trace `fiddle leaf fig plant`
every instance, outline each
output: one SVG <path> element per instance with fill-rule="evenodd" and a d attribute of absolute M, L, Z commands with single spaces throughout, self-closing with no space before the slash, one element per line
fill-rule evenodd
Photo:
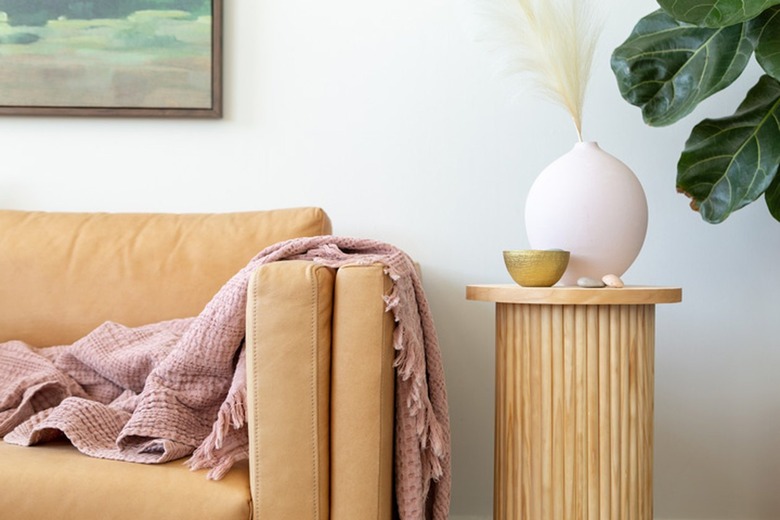
<path fill-rule="evenodd" d="M 640 19 L 627 40 L 613 51 L 611 63 L 621 94 L 628 102 L 641 108 L 644 121 L 651 126 L 670 125 L 690 114 L 700 102 L 731 85 L 741 74 L 753 55 L 766 74 L 750 90 L 734 114 L 716 119 L 705 119 L 693 128 L 677 164 L 677 189 L 692 199 L 690 204 L 708 223 L 721 223 L 733 212 L 753 202 L 763 195 L 772 216 L 780 221 L 780 78 L 780 0 L 657 0 L 662 8 Z"/>
<path fill-rule="evenodd" d="M 660 6 L 678 20 L 706 27 L 717 28 L 747 21 L 754 18 L 770 7 L 779 4 L 780 0 L 708 0 L 704 1 L 694 0 L 657 0 Z"/>

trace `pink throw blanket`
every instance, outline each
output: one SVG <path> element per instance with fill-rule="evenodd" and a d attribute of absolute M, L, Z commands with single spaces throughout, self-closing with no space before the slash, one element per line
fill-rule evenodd
<path fill-rule="evenodd" d="M 9 444 L 32 445 L 64 435 L 82 452 L 95 457 L 146 463 L 162 463 L 192 454 L 188 463 L 193 469 L 210 468 L 209 478 L 221 478 L 235 462 L 249 456 L 246 416 L 246 375 L 243 344 L 248 280 L 260 265 L 279 260 L 308 259 L 334 268 L 348 264 L 383 264 L 395 285 L 385 303 L 395 317 L 396 385 L 395 488 L 400 518 L 446 520 L 450 501 L 450 440 L 447 401 L 441 355 L 431 314 L 415 266 L 404 252 L 381 242 L 332 236 L 295 239 L 268 247 L 223 286 L 199 316 L 130 329 L 108 322 L 72 345 L 37 350 L 17 341 L 0 344 L 0 434 Z"/>

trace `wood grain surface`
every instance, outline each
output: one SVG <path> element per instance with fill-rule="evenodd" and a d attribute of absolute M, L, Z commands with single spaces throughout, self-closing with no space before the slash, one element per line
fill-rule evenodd
<path fill-rule="evenodd" d="M 651 304 L 674 303 L 680 302 L 682 298 L 682 289 L 677 287 L 629 286 L 618 289 L 610 288 L 601 288 L 595 289 L 566 286 L 562 287 L 522 287 L 516 284 L 499 284 L 497 285 L 468 285 L 466 289 L 466 296 L 468 300 L 499 302 L 504 303 L 529 303 L 579 305 L 592 305 Z"/>
<path fill-rule="evenodd" d="M 498 303 L 496 307 L 496 393 L 494 518 L 533 520 L 652 520 L 652 503 L 654 336 L 655 307 L 651 304 L 592 305 L 528 304 Z M 650 300 L 675 298 L 654 292 Z"/>

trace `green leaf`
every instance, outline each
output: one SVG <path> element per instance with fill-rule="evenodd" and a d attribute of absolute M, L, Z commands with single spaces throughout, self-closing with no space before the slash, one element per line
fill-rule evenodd
<path fill-rule="evenodd" d="M 678 20 L 702 26 L 714 28 L 723 27 L 751 20 L 770 7 L 780 4 L 780 0 L 657 0 L 658 4 Z"/>
<path fill-rule="evenodd" d="M 758 18 L 754 22 L 754 30 L 758 43 L 755 50 L 757 60 L 766 73 L 775 78 L 780 80 L 780 7 L 773 7 L 765 12 Z"/>
<path fill-rule="evenodd" d="M 677 189 L 692 198 L 691 206 L 700 212 L 704 220 L 713 223 L 722 222 L 733 212 L 752 202 L 765 192 L 775 176 L 780 160 L 780 82 L 765 74 L 750 91 L 733 116 L 715 120 L 706 119 L 694 127 L 678 163 Z"/>
<path fill-rule="evenodd" d="M 780 176 L 775 174 L 775 177 L 765 193 L 765 200 L 771 214 L 776 220 L 780 221 Z"/>
<path fill-rule="evenodd" d="M 755 33 L 746 23 L 718 29 L 702 28 L 678 21 L 662 10 L 658 10 L 640 20 L 626 41 L 613 52 L 611 63 L 622 96 L 630 103 L 641 108 L 645 123 L 654 126 L 664 126 L 675 122 L 691 112 L 703 100 L 731 84 L 743 71 L 749 60 L 755 46 Z"/>

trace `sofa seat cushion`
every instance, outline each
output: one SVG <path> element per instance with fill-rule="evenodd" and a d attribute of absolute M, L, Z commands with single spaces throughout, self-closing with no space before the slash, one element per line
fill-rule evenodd
<path fill-rule="evenodd" d="M 245 462 L 237 464 L 221 481 L 207 481 L 204 471 L 192 472 L 180 460 L 161 465 L 145 465 L 91 458 L 80 453 L 67 442 L 59 441 L 34 447 L 21 447 L 0 442 L 0 518 L 7 520 L 55 519 L 68 520 L 130 520 L 161 519 L 248 520 L 251 516 L 251 505 L 248 468 Z"/>

